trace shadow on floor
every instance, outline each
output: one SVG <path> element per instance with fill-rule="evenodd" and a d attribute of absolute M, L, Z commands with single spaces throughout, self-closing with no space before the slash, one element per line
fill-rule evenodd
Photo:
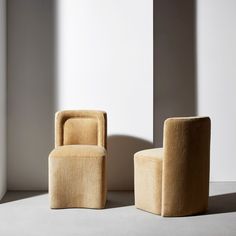
<path fill-rule="evenodd" d="M 205 214 L 214 214 L 225 213 L 236 212 L 236 193 L 229 193 L 225 194 L 219 195 L 209 197 L 209 203 L 208 212 Z"/>
<path fill-rule="evenodd" d="M 105 206 L 106 209 L 113 208 L 128 206 L 134 205 L 134 195 L 133 191 L 109 191 L 108 193 L 106 207 Z M 30 198 L 41 195 L 48 194 L 46 191 L 8 191 L 0 202 L 0 204 L 8 203 L 11 202 L 25 199 Z"/>
<path fill-rule="evenodd" d="M 132 191 L 109 191 L 108 194 L 106 206 L 105 208 L 107 209 L 112 208 L 122 207 L 134 205 L 134 192 Z"/>
<path fill-rule="evenodd" d="M 14 201 L 16 201 L 29 198 L 36 196 L 42 195 L 48 193 L 45 191 L 8 191 L 4 196 L 0 202 L 0 204 L 7 203 Z"/>

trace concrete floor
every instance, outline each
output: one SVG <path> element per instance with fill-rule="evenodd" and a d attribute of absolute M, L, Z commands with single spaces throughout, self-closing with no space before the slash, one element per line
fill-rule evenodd
<path fill-rule="evenodd" d="M 64 235 L 68 236 L 73 235 L 97 235 L 109 236 L 118 235 L 125 235 L 129 236 L 136 235 L 144 236 L 155 235 L 193 236 L 197 235 L 218 236 L 236 236 L 236 182 L 227 182 L 223 183 L 211 183 L 210 187 L 209 210 L 208 214 L 188 217 L 165 218 L 136 209 L 134 206 L 133 192 L 109 192 L 108 199 L 107 208 L 102 210 L 82 209 L 73 209 L 53 210 L 49 209 L 48 202 L 48 194 L 44 192 L 8 192 L 0 203 L 0 236 L 12 236 L 16 235 L 25 236 L 39 236 L 46 235 L 59 236 Z"/>

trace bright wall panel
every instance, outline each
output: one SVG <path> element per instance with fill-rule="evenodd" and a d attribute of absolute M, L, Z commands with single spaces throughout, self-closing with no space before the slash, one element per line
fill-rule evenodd
<path fill-rule="evenodd" d="M 236 1 L 232 0 L 198 0 L 197 9 L 197 26 L 198 78 L 198 111 L 199 115 L 209 115 L 212 121 L 211 158 L 211 181 L 236 181 L 236 173 L 235 169 L 236 163 L 236 151 L 235 147 L 236 139 L 236 74 L 235 66 L 236 60 L 236 17 L 235 13 L 236 9 Z"/>
<path fill-rule="evenodd" d="M 133 156 L 134 152 L 151 146 L 153 141 L 153 4 L 151 0 L 99 0 L 60 0 L 58 4 L 57 27 L 57 54 L 57 106 L 58 110 L 67 109 L 96 109 L 105 110 L 108 115 L 108 176 L 110 189 L 133 189 Z"/>

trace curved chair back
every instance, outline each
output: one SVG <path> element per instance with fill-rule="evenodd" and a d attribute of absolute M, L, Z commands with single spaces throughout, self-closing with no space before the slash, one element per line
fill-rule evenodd
<path fill-rule="evenodd" d="M 165 121 L 164 128 L 164 136 L 163 145 L 164 149 L 163 170 L 162 193 L 162 216 L 181 216 L 201 213 L 207 210 L 208 205 L 209 183 L 209 171 L 210 149 L 210 117 L 189 117 L 187 118 L 170 118 Z"/>
<path fill-rule="evenodd" d="M 55 120 L 55 147 L 65 145 L 81 144 L 84 145 L 97 145 L 102 146 L 106 148 L 106 144 L 107 140 L 106 141 L 107 124 L 106 113 L 101 111 L 77 110 L 68 110 L 64 111 L 60 111 L 56 113 Z"/>

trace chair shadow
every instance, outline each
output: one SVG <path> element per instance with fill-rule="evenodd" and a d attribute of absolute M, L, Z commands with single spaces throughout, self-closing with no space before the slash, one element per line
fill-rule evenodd
<path fill-rule="evenodd" d="M 133 158 L 135 153 L 140 150 L 153 148 L 153 144 L 147 140 L 132 136 L 124 135 L 112 135 L 108 137 L 108 157 L 107 161 L 108 165 L 108 190 L 134 190 L 134 169 Z"/>
<path fill-rule="evenodd" d="M 121 207 L 130 206 L 134 205 L 134 195 L 133 191 L 109 191 L 108 194 L 108 199 L 106 204 L 105 209 L 116 208 Z"/>
<path fill-rule="evenodd" d="M 225 213 L 236 212 L 236 193 L 229 193 L 225 194 L 219 195 L 209 197 L 209 205 L 208 210 L 206 214 L 216 214 Z"/>
<path fill-rule="evenodd" d="M 11 202 L 25 199 L 41 195 L 48 193 L 45 191 L 7 191 L 7 192 L 2 199 L 1 198 L 0 204 L 8 203 Z"/>

